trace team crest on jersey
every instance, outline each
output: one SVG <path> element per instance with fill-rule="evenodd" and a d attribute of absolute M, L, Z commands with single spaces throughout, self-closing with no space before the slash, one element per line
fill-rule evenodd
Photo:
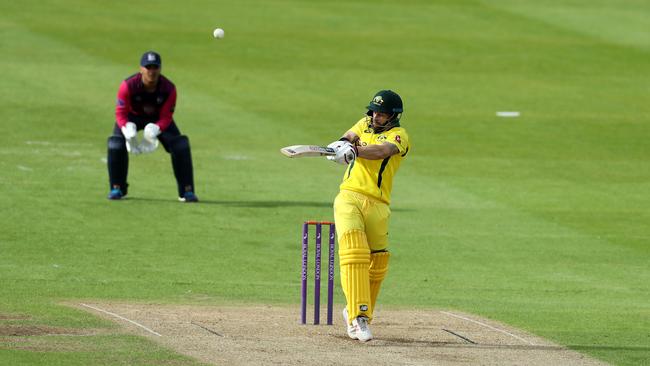
<path fill-rule="evenodd" d="M 376 95 L 378 96 L 375 96 L 372 102 L 374 104 L 380 106 L 384 103 L 383 99 L 381 95 Z"/>

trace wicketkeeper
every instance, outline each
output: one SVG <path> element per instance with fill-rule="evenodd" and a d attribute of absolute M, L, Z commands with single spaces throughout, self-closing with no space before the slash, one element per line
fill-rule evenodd
<path fill-rule="evenodd" d="M 382 90 L 375 95 L 367 107 L 367 115 L 360 120 L 338 140 L 327 146 L 336 149 L 336 156 L 328 156 L 329 159 L 347 166 L 340 189 L 334 203 L 334 213 L 339 246 L 340 274 L 343 291 L 346 297 L 347 305 L 343 312 L 349 337 L 365 342 L 373 338 L 368 324 L 372 321 L 373 313 L 382 282 L 387 272 L 390 254 L 388 250 L 388 224 L 391 211 L 389 207 L 393 178 L 410 148 L 409 139 L 405 129 L 400 126 L 400 120 L 403 109 L 402 100 L 398 94 L 390 90 Z"/>
<path fill-rule="evenodd" d="M 160 142 L 171 156 L 172 166 L 177 183 L 179 200 L 183 202 L 197 202 L 198 198 L 195 194 L 191 151 L 188 137 L 181 134 L 173 119 L 173 115 L 177 96 L 175 85 L 161 73 L 161 57 L 157 52 L 149 51 L 142 55 L 140 63 L 140 72 L 130 76 L 121 83 L 118 93 L 115 112 L 116 118 L 113 134 L 108 140 L 107 162 L 108 166 L 110 188 L 109 199 L 118 200 L 127 195 L 128 185 L 127 181 L 129 153 L 135 155 L 153 152 Z M 144 130 L 142 140 L 138 141 L 137 130 Z"/>

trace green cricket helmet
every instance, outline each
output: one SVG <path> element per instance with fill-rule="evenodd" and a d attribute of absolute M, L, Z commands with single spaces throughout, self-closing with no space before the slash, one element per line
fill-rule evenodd
<path fill-rule="evenodd" d="M 391 114 L 392 116 L 386 124 L 386 125 L 379 127 L 375 127 L 375 132 L 382 132 L 393 127 L 399 126 L 399 121 L 401 117 L 401 113 L 403 112 L 403 105 L 401 97 L 398 94 L 391 90 L 382 90 L 377 92 L 366 108 L 368 109 L 367 115 L 372 117 L 373 112 L 378 112 Z"/>

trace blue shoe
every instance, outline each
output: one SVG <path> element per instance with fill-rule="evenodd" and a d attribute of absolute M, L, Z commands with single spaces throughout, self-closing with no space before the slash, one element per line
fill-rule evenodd
<path fill-rule="evenodd" d="M 191 191 L 189 191 L 184 193 L 183 197 L 179 197 L 179 201 L 182 202 L 188 202 L 186 203 L 194 202 L 198 202 L 199 200 L 197 196 Z"/>
<path fill-rule="evenodd" d="M 108 199 L 111 200 L 119 200 L 121 199 L 125 196 L 122 192 L 120 188 L 112 188 L 108 196 Z"/>

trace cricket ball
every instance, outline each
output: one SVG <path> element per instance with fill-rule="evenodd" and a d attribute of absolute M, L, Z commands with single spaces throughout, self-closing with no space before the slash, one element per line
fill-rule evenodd
<path fill-rule="evenodd" d="M 214 38 L 219 39 L 225 38 L 224 37 L 225 33 L 223 29 L 219 28 L 215 28 L 217 29 L 214 29 L 213 34 Z"/>

